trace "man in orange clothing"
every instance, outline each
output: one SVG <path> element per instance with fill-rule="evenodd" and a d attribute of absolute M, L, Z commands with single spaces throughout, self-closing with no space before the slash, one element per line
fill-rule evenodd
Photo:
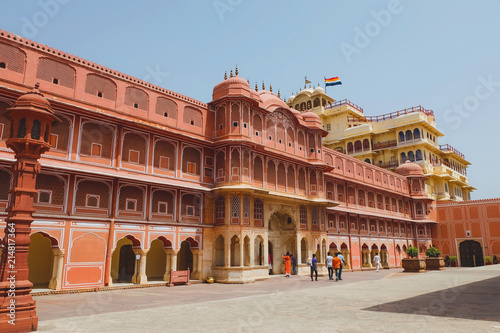
<path fill-rule="evenodd" d="M 286 275 L 284 276 L 288 277 L 290 276 L 291 266 L 291 259 L 288 251 L 286 254 L 287 255 L 282 256 L 283 259 L 285 259 L 285 271 Z"/>
<path fill-rule="evenodd" d="M 335 257 L 333 258 L 332 265 L 335 270 L 335 277 L 336 277 L 335 281 L 337 282 L 339 278 L 339 272 L 341 263 L 341 259 L 339 258 L 337 253 L 335 253 Z"/>

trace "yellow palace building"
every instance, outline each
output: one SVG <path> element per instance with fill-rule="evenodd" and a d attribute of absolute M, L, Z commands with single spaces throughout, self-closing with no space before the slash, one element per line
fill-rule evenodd
<path fill-rule="evenodd" d="M 449 145 L 439 145 L 438 138 L 445 135 L 437 129 L 434 112 L 419 106 L 413 107 L 377 116 L 365 116 L 364 109 L 348 100 L 341 100 L 337 101 L 326 95 L 325 90 L 319 86 L 305 88 L 295 95 L 290 96 L 286 104 L 302 112 L 309 111 L 313 112 L 319 116 L 328 135 L 323 138 L 323 144 L 327 147 L 364 161 L 393 171 L 406 160 L 410 160 L 420 165 L 426 177 L 426 192 L 429 198 L 436 200 L 470 200 L 470 194 L 475 188 L 470 185 L 467 176 L 467 168 L 470 163 L 461 152 Z"/>

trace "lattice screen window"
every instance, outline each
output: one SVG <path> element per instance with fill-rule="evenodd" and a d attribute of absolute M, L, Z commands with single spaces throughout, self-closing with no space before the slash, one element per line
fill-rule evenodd
<path fill-rule="evenodd" d="M 315 206 L 312 210 L 312 224 L 313 224 L 317 225 L 319 222 L 319 214 L 317 206 L 316 208 Z"/>
<path fill-rule="evenodd" d="M 215 217 L 218 218 L 225 218 L 225 198 L 221 196 L 218 196 L 215 202 Z"/>
<path fill-rule="evenodd" d="M 234 218 L 239 218 L 240 216 L 240 211 L 241 207 L 240 198 L 237 196 L 233 196 L 231 199 L 231 217 Z"/>
<path fill-rule="evenodd" d="M 50 204 L 52 200 L 52 191 L 46 190 L 39 190 L 38 195 L 38 203 L 48 203 Z"/>
<path fill-rule="evenodd" d="M 250 200 L 248 196 L 246 196 L 244 197 L 243 206 L 243 210 L 244 218 L 249 218 L 250 212 Z"/>
<path fill-rule="evenodd" d="M 85 206 L 88 207 L 92 207 L 99 208 L 100 200 L 100 196 L 98 195 L 87 194 L 86 197 L 86 201 Z"/>
<path fill-rule="evenodd" d="M 325 211 L 322 207 L 321 212 L 321 224 L 323 228 L 325 224 Z"/>
<path fill-rule="evenodd" d="M 303 206 L 301 206 L 300 209 L 300 223 L 303 224 L 307 224 L 307 209 Z"/>
<path fill-rule="evenodd" d="M 168 210 L 168 204 L 167 202 L 163 202 L 159 201 L 158 204 L 158 213 L 163 214 L 167 214 Z"/>
<path fill-rule="evenodd" d="M 261 220 L 263 217 L 263 202 L 259 199 L 258 199 L 254 201 L 254 219 L 259 220 Z"/>

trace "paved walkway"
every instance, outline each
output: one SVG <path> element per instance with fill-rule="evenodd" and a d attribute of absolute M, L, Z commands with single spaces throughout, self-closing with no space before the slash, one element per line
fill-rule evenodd
<path fill-rule="evenodd" d="M 419 274 L 405 274 L 398 270 L 384 270 L 380 272 L 346 272 L 342 281 L 334 282 L 322 276 L 317 283 L 301 276 L 271 278 L 265 281 L 243 285 L 203 284 L 170 288 L 160 287 L 90 293 L 43 296 L 36 297 L 40 332 L 284 332 L 493 332 L 500 333 L 500 265 L 473 268 L 452 268 L 444 271 Z"/>

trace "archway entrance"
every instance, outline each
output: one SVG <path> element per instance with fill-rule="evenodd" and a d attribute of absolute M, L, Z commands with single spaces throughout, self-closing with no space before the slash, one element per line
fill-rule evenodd
<path fill-rule="evenodd" d="M 290 216 L 285 212 L 281 211 L 277 211 L 270 217 L 268 230 L 269 250 L 269 254 L 272 261 L 272 268 L 269 274 L 285 274 L 284 265 L 284 260 L 282 260 L 282 256 L 288 252 L 296 255 L 296 227 L 294 222 Z"/>
<path fill-rule="evenodd" d="M 471 240 L 467 240 L 460 243 L 459 247 L 460 257 L 460 263 L 462 267 L 466 267 L 483 266 L 484 262 L 483 253 L 481 244 L 477 241 Z"/>
<path fill-rule="evenodd" d="M 146 265 L 146 273 L 148 281 L 163 281 L 166 270 L 167 255 L 165 251 L 166 246 L 163 241 L 159 239 L 154 239 L 151 243 L 149 250 L 147 254 Z"/>
<path fill-rule="evenodd" d="M 30 236 L 31 242 L 29 246 L 28 257 L 29 276 L 28 278 L 31 283 L 33 283 L 33 288 L 49 288 L 49 283 L 52 277 L 54 257 L 52 249 L 52 240 L 39 233 L 35 233 Z"/>
<path fill-rule="evenodd" d="M 269 270 L 269 274 L 272 275 L 273 273 L 273 263 L 274 259 L 273 252 L 273 246 L 270 240 L 268 243 L 268 254 Z"/>
<path fill-rule="evenodd" d="M 177 265 L 177 270 L 187 270 L 189 267 L 191 274 L 193 271 L 193 254 L 191 250 L 191 246 L 190 241 L 186 240 L 181 243 L 181 245 L 177 259 L 178 260 Z"/>
<path fill-rule="evenodd" d="M 111 270 L 111 277 L 113 280 L 113 282 L 130 283 L 135 273 L 136 265 L 136 255 L 134 252 L 134 248 L 140 248 L 140 245 L 139 241 L 131 236 L 128 236 L 123 238 L 118 241 L 115 249 L 112 255 Z"/>

